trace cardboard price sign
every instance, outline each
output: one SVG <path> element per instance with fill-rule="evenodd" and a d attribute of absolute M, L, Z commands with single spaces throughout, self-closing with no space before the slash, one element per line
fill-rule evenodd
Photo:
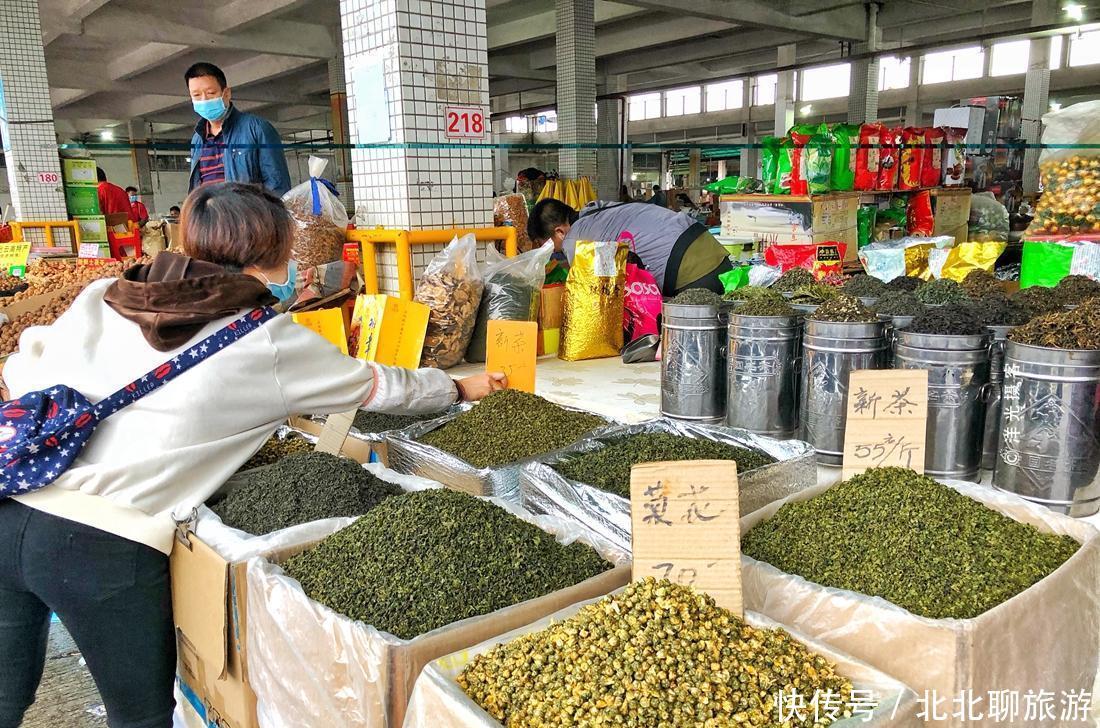
<path fill-rule="evenodd" d="M 31 247 L 31 243 L 6 243 L 0 245 L 0 270 L 20 277 L 24 274 L 29 256 Z"/>
<path fill-rule="evenodd" d="M 895 369 L 891 370 L 862 370 L 850 372 L 842 477 L 847 478 L 871 468 L 883 466 L 900 466 L 924 473 L 928 403 L 928 371 L 921 369 Z"/>
<path fill-rule="evenodd" d="M 648 576 L 667 579 L 709 594 L 716 602 L 739 616 L 743 615 L 741 574 L 738 482 L 735 462 L 726 460 L 703 460 L 699 461 L 636 464 L 631 470 L 631 498 L 633 562 L 632 579 L 637 580 Z"/>
<path fill-rule="evenodd" d="M 331 308 L 321 310 L 292 314 L 292 320 L 296 323 L 310 329 L 338 347 L 344 355 L 348 355 L 347 338 L 344 324 L 343 311 L 338 308 Z"/>
<path fill-rule="evenodd" d="M 486 372 L 502 372 L 508 377 L 508 387 L 531 393 L 535 393 L 535 381 L 538 340 L 538 323 L 533 321 L 511 321 L 489 320 L 487 330 Z"/>

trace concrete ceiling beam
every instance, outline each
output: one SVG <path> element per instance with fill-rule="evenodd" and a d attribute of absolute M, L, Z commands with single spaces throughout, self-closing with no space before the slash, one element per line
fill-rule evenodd
<path fill-rule="evenodd" d="M 792 15 L 782 11 L 774 5 L 758 0 L 693 0 L 678 7 L 679 12 L 713 21 L 756 27 L 781 29 L 805 33 L 815 36 L 860 41 L 867 40 L 866 9 L 861 5 L 847 5 L 809 15 Z M 667 11 L 670 5 L 664 0 L 627 0 L 633 5 L 653 10 Z"/>

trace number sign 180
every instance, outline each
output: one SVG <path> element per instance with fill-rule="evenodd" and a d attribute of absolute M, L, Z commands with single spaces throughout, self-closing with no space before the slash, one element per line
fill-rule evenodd
<path fill-rule="evenodd" d="M 447 106 L 445 112 L 445 129 L 447 138 L 474 138 L 479 139 L 485 136 L 487 124 L 483 111 L 478 107 L 461 107 Z"/>

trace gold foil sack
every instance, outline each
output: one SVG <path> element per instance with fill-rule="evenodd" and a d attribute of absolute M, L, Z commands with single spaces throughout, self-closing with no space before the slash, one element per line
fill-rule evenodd
<path fill-rule="evenodd" d="M 961 283 L 971 271 L 980 269 L 992 273 L 996 261 L 1004 251 L 1007 245 L 1005 242 L 963 242 L 955 245 L 949 252 L 942 268 L 941 277 L 951 279 Z"/>
<path fill-rule="evenodd" d="M 611 242 L 577 241 L 573 260 L 565 286 L 565 295 L 560 343 L 558 357 L 570 361 L 617 356 L 623 347 L 623 331 L 622 327 L 625 285 L 625 269 L 628 250 L 626 244 Z"/>
<path fill-rule="evenodd" d="M 918 277 L 926 281 L 931 280 L 933 275 L 929 265 L 929 255 L 934 246 L 930 243 L 926 244 L 909 245 L 904 250 L 905 265 L 906 275 L 911 276 Z"/>

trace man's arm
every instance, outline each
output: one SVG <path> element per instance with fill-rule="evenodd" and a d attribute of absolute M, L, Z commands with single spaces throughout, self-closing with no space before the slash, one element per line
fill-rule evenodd
<path fill-rule="evenodd" d="M 258 149 L 263 186 L 281 197 L 291 188 L 290 174 L 280 138 L 274 126 L 265 120 L 257 117 L 261 130 L 260 148 Z"/>

